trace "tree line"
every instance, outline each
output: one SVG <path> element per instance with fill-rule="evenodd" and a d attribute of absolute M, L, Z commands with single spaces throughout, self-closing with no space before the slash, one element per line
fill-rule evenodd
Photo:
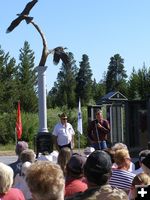
<path fill-rule="evenodd" d="M 150 93 L 150 67 L 146 67 L 145 64 L 137 70 L 133 67 L 132 72 L 128 78 L 125 68 L 124 59 L 118 54 L 113 55 L 108 63 L 108 66 L 99 66 L 108 69 L 104 71 L 103 76 L 97 83 L 93 77 L 92 68 L 88 54 L 83 54 L 79 63 L 77 63 L 72 52 L 68 52 L 69 58 L 69 64 L 65 65 L 62 63 L 56 80 L 53 86 L 49 91 L 47 95 L 47 109 L 63 108 L 70 109 L 77 108 L 79 96 L 80 97 L 82 106 L 86 107 L 87 105 L 96 104 L 96 101 L 107 93 L 113 91 L 119 91 L 123 94 L 130 100 L 145 100 Z M 23 47 L 19 51 L 19 63 L 16 63 L 16 59 L 10 56 L 9 52 L 5 53 L 5 52 L 0 45 L 0 127 L 3 132 L 0 137 L 0 141 L 4 141 L 5 133 L 9 134 L 6 140 L 10 140 L 14 131 L 14 127 L 16 114 L 17 103 L 20 99 L 22 112 L 27 113 L 37 114 L 38 110 L 37 77 L 37 72 L 34 61 L 35 61 L 35 55 L 28 42 L 25 40 Z"/>
<path fill-rule="evenodd" d="M 111 91 L 119 91 L 125 95 L 129 99 L 135 99 L 144 100 L 150 92 L 150 67 L 146 67 L 145 64 L 140 68 L 136 71 L 134 67 L 133 67 L 131 75 L 128 77 L 125 69 L 124 60 L 119 54 L 116 54 L 110 58 L 110 61 L 107 66 L 99 66 L 102 67 L 107 67 L 107 71 L 104 71 L 102 79 L 97 82 L 93 77 L 92 68 L 88 55 L 83 54 L 78 66 L 74 57 L 73 53 L 69 52 L 68 53 L 70 60 L 69 64 L 67 65 L 62 64 L 56 80 L 53 86 L 48 93 L 47 98 L 47 104 L 48 108 L 61 107 L 65 105 L 69 108 L 73 108 L 77 106 L 79 96 L 81 100 L 82 106 L 86 106 L 90 104 L 95 104 L 98 98 L 102 97 L 102 96 Z M 9 52 L 6 54 L 0 45 L 0 113 L 8 113 L 13 111 L 16 107 L 18 100 L 20 100 L 23 111 L 28 112 L 37 112 L 38 106 L 37 83 L 37 73 L 34 62 L 35 58 L 33 50 L 30 47 L 29 43 L 25 40 L 23 48 L 20 49 L 19 59 L 19 63 L 17 65 L 15 58 L 10 58 Z"/>

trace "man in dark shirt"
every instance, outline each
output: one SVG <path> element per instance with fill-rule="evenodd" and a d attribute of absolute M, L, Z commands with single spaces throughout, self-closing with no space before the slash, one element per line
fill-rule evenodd
<path fill-rule="evenodd" d="M 106 144 L 107 137 L 110 131 L 110 129 L 109 122 L 105 119 L 103 119 L 103 115 L 101 110 L 98 110 L 96 113 L 96 119 L 90 122 L 89 126 L 88 127 L 88 138 L 91 145 L 93 147 L 97 150 L 98 149 L 106 149 L 107 147 L 107 142 Z"/>

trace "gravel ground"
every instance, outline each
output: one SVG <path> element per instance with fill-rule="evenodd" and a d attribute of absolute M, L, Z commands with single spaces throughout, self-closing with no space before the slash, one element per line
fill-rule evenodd
<path fill-rule="evenodd" d="M 7 156 L 9 155 L 6 156 L 5 154 L 4 156 L 0 156 L 0 162 L 2 162 L 6 164 L 9 164 L 16 161 L 17 160 L 17 156 L 11 156 L 13 155 Z"/>

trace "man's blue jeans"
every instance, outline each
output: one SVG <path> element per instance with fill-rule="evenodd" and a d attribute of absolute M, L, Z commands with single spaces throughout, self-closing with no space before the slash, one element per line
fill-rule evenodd
<path fill-rule="evenodd" d="M 94 150 L 98 150 L 99 149 L 100 150 L 107 149 L 107 144 L 105 140 L 101 141 L 98 143 L 94 143 L 90 145 L 96 149 Z"/>

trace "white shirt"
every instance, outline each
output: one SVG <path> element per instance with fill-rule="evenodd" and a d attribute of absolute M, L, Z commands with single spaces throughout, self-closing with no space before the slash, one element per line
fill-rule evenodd
<path fill-rule="evenodd" d="M 38 158 L 36 159 L 41 160 L 46 160 L 51 161 L 55 163 L 57 163 L 58 157 L 58 153 L 59 155 L 58 151 L 56 151 L 54 150 L 53 152 L 47 155 L 45 155 L 39 154 Z"/>
<path fill-rule="evenodd" d="M 72 137 L 75 133 L 73 128 L 71 124 L 70 123 L 66 123 L 66 125 L 63 125 L 61 122 L 55 125 L 55 126 L 52 134 L 57 137 L 57 142 L 59 146 L 67 145 L 68 144 L 72 141 Z"/>
<path fill-rule="evenodd" d="M 133 171 L 133 173 L 137 175 L 138 174 L 143 172 L 143 170 L 141 166 L 139 169 L 138 167 L 138 169 Z"/>

